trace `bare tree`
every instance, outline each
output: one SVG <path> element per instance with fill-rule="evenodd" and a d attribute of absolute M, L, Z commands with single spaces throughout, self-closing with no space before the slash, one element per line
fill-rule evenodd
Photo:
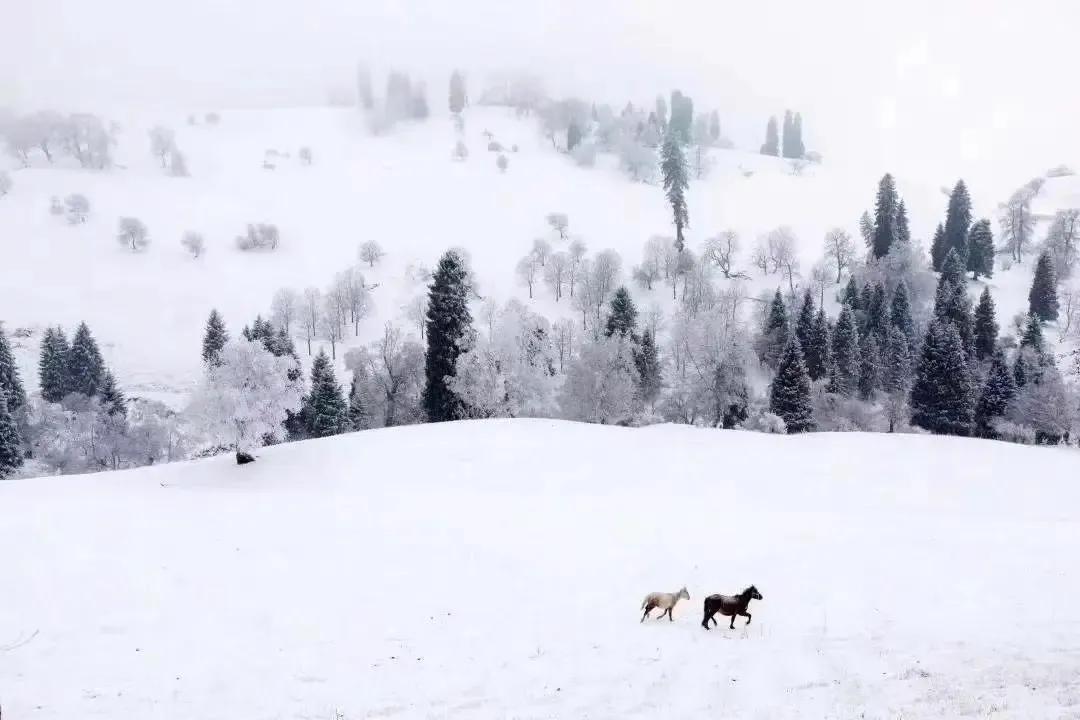
<path fill-rule="evenodd" d="M 152 154 L 159 159 L 163 169 L 168 166 L 169 157 L 175 146 L 175 134 L 173 130 L 169 128 L 161 126 L 154 126 L 149 132 Z"/>
<path fill-rule="evenodd" d="M 323 296 L 323 306 L 320 313 L 318 330 L 322 338 L 331 343 L 332 359 L 336 359 L 336 344 L 342 340 L 344 323 L 343 322 L 347 302 L 344 298 L 339 288 L 335 287 Z"/>
<path fill-rule="evenodd" d="M 203 237 L 200 233 L 192 231 L 186 231 L 181 239 L 181 245 L 196 259 L 200 257 L 205 251 L 205 241 Z"/>
<path fill-rule="evenodd" d="M 405 307 L 406 318 L 417 328 L 418 335 L 422 341 L 425 337 L 428 303 L 428 296 L 425 294 L 421 294 L 414 297 Z"/>
<path fill-rule="evenodd" d="M 841 228 L 833 228 L 826 233 L 824 240 L 824 254 L 836 267 L 836 284 L 841 282 L 844 271 L 850 268 L 855 258 L 855 248 L 850 234 Z"/>
<path fill-rule="evenodd" d="M 552 246 L 545 238 L 536 238 L 533 243 L 533 247 L 532 252 L 536 257 L 541 267 L 546 266 L 547 260 L 552 252 Z"/>
<path fill-rule="evenodd" d="M 1057 212 L 1052 220 L 1046 239 L 1046 246 L 1052 256 L 1059 281 L 1066 279 L 1071 276 L 1077 261 L 1078 244 L 1080 244 L 1080 209 L 1065 209 Z"/>
<path fill-rule="evenodd" d="M 826 287 L 831 283 L 831 269 L 823 261 L 819 261 L 811 268 L 811 286 L 819 293 L 819 307 L 824 304 L 824 296 Z"/>
<path fill-rule="evenodd" d="M 70 224 L 80 224 L 85 222 L 90 210 L 90 204 L 88 200 L 84 195 L 78 194 L 71 194 L 66 197 L 64 202 L 65 212 L 67 219 Z"/>
<path fill-rule="evenodd" d="M 761 270 L 763 274 L 768 275 L 770 267 L 770 259 L 769 252 L 764 239 L 759 239 L 751 255 L 751 261 L 753 265 Z"/>
<path fill-rule="evenodd" d="M 306 166 L 310 166 L 313 161 L 312 151 L 311 151 L 310 147 L 304 146 L 299 149 L 298 153 L 298 157 L 301 163 Z"/>
<path fill-rule="evenodd" d="M 528 287 L 529 294 L 529 298 L 533 299 L 533 288 L 540 275 L 541 266 L 540 262 L 535 253 L 530 253 L 519 261 L 516 267 L 516 272 L 520 282 Z"/>
<path fill-rule="evenodd" d="M 301 317 L 305 331 L 308 355 L 312 355 L 312 340 L 317 334 L 321 326 L 320 320 L 322 313 L 323 300 L 321 291 L 315 287 L 309 287 L 304 290 L 300 309 Z"/>
<path fill-rule="evenodd" d="M 423 363 L 423 348 L 410 340 L 404 340 L 400 329 L 387 322 L 383 336 L 366 356 L 372 377 L 383 395 L 385 405 L 384 416 L 384 426 L 389 427 L 397 425 L 402 419 L 398 413 L 408 393 L 415 390 L 422 381 Z"/>
<path fill-rule="evenodd" d="M 598 320 L 601 308 L 607 301 L 608 297 L 612 294 L 620 282 L 622 259 L 615 250 L 608 249 L 598 253 L 593 263 L 593 272 L 596 278 L 596 286 L 598 290 L 598 304 L 597 314 Z"/>
<path fill-rule="evenodd" d="M 567 283 L 567 276 L 570 270 L 570 259 L 568 254 L 563 251 L 552 254 L 544 268 L 543 274 L 545 281 L 551 289 L 557 302 L 561 300 L 564 288 Z"/>
<path fill-rule="evenodd" d="M 1008 201 L 999 205 L 999 221 L 1006 250 L 1010 251 L 1013 258 L 1016 262 L 1022 262 L 1023 254 L 1031 242 L 1035 225 L 1035 218 L 1031 209 L 1031 203 L 1042 187 L 1040 182 L 1032 181 L 1014 192 Z"/>
<path fill-rule="evenodd" d="M 721 271 L 725 278 L 732 278 L 734 272 L 733 268 L 735 259 L 740 249 L 739 235 L 733 230 L 726 230 L 705 240 L 705 245 L 702 259 L 706 262 L 710 262 L 716 265 Z"/>
<path fill-rule="evenodd" d="M 580 275 L 580 270 L 586 254 L 587 250 L 585 243 L 577 237 L 570 244 L 568 249 L 570 262 L 569 269 L 568 283 L 570 296 L 574 297 L 576 283 Z"/>
<path fill-rule="evenodd" d="M 496 320 L 499 314 L 498 305 L 493 298 L 487 297 L 481 304 L 479 313 L 479 317 L 487 326 L 488 337 L 492 337 Z"/>
<path fill-rule="evenodd" d="M 1080 293 L 1075 289 L 1071 287 L 1066 287 L 1059 291 L 1059 342 L 1062 342 L 1069 337 L 1077 307 L 1080 303 Z"/>
<path fill-rule="evenodd" d="M 563 372 L 565 363 L 569 361 L 573 354 L 575 334 L 575 324 L 571 319 L 564 318 L 553 324 L 553 343 L 559 359 L 559 373 Z"/>
<path fill-rule="evenodd" d="M 271 302 L 271 315 L 273 323 L 288 335 L 290 335 L 301 308 L 302 301 L 298 293 L 290 288 L 282 288 L 275 292 Z"/>
<path fill-rule="evenodd" d="M 370 291 L 360 270 L 356 268 L 350 268 L 337 274 L 335 278 L 335 296 L 340 298 L 339 303 L 343 306 L 342 321 L 347 313 L 348 320 L 353 326 L 355 336 L 359 336 L 359 324 L 361 319 L 367 316 L 370 310 Z"/>
<path fill-rule="evenodd" d="M 117 240 L 123 247 L 129 247 L 133 252 L 137 252 L 148 246 L 150 242 L 146 225 L 139 219 L 132 217 L 121 217 L 118 223 L 118 229 Z"/>
<path fill-rule="evenodd" d="M 780 226 L 771 231 L 767 237 L 767 244 L 769 259 L 775 271 L 782 272 L 789 282 L 790 293 L 794 296 L 794 277 L 799 275 L 799 261 L 795 250 L 796 239 L 791 229 L 786 226 Z"/>
<path fill-rule="evenodd" d="M 560 241 L 565 241 L 567 238 L 568 222 L 568 216 L 564 213 L 553 213 L 547 214 L 546 219 L 547 223 L 559 234 Z"/>

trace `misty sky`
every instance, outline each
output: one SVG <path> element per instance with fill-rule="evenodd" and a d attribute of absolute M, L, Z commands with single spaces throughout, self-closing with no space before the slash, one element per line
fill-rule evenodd
<path fill-rule="evenodd" d="M 960 175 L 991 175 L 1008 188 L 1056 163 L 1080 161 L 1080 105 L 1074 97 L 1075 32 L 1080 9 L 1077 0 L 917 0 L 901 3 L 855 0 L 743 2 L 668 0 L 579 0 L 575 2 L 479 0 L 0 0 L 0 14 L 8 31 L 0 48 L 0 103 L 18 107 L 101 108 L 120 101 L 204 107 L 322 100 L 329 86 L 350 84 L 355 61 L 364 58 L 378 75 L 396 66 L 428 79 L 433 101 L 443 96 L 448 70 L 459 66 L 468 72 L 473 92 L 493 69 L 528 69 L 542 74 L 553 94 L 576 94 L 620 104 L 631 97 L 640 102 L 678 86 L 693 96 L 699 108 L 715 106 L 739 145 L 759 144 L 767 115 L 791 107 L 803 111 L 810 148 L 819 148 L 832 160 L 921 174 L 943 184 Z"/>

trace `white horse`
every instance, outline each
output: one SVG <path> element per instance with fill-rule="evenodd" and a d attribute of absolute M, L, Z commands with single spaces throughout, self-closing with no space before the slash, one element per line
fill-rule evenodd
<path fill-rule="evenodd" d="M 672 612 L 673 609 L 680 599 L 685 599 L 689 600 L 690 597 L 685 586 L 675 593 L 670 593 L 656 592 L 648 594 L 645 598 L 641 606 L 644 610 L 641 622 L 648 617 L 651 610 L 657 607 L 661 608 L 662 612 L 659 618 L 662 618 L 666 613 L 669 618 L 669 621 L 673 621 Z"/>

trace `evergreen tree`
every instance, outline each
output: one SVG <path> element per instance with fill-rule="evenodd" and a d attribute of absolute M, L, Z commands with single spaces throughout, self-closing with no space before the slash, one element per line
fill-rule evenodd
<path fill-rule="evenodd" d="M 995 304 L 987 286 L 983 291 L 975 311 L 974 326 L 976 359 L 982 361 L 991 357 L 995 352 L 999 328 L 996 319 Z"/>
<path fill-rule="evenodd" d="M 889 323 L 889 310 L 887 302 L 885 289 L 880 283 L 876 283 L 873 290 L 867 312 L 867 332 L 875 336 L 880 347 L 884 344 Z"/>
<path fill-rule="evenodd" d="M 204 362 L 210 365 L 218 365 L 220 352 L 228 340 L 228 335 L 223 321 L 217 310 L 213 309 L 208 319 L 203 341 L 202 358 Z"/>
<path fill-rule="evenodd" d="M 965 184 L 963 180 L 959 180 L 951 193 L 948 205 L 944 230 L 946 247 L 956 252 L 961 263 L 961 268 L 966 268 L 968 232 L 972 221 L 971 200 Z"/>
<path fill-rule="evenodd" d="M 567 151 L 572 152 L 580 143 L 582 139 L 582 131 L 575 121 L 571 121 L 568 126 L 567 131 Z"/>
<path fill-rule="evenodd" d="M 907 338 L 899 327 L 894 325 L 889 327 L 886 343 L 882 359 L 881 388 L 887 395 L 886 408 L 890 424 L 888 432 L 894 432 L 896 421 L 902 419 L 906 404 L 906 396 L 910 387 L 912 376 L 912 361 L 911 350 Z"/>
<path fill-rule="evenodd" d="M 975 342 L 974 319 L 972 304 L 965 286 L 952 287 L 952 292 L 943 314 L 943 316 L 951 322 L 957 331 L 969 360 L 975 358 Z"/>
<path fill-rule="evenodd" d="M 718 110 L 713 110 L 709 117 L 709 136 L 713 144 L 717 143 L 720 139 L 721 135 L 721 128 Z"/>
<path fill-rule="evenodd" d="M 784 349 L 789 342 L 790 331 L 787 313 L 779 288 L 777 289 L 772 302 L 762 337 L 761 358 L 771 368 L 777 367 Z"/>
<path fill-rule="evenodd" d="M 896 225 L 896 241 L 910 244 L 911 239 L 909 222 L 905 204 L 903 200 L 899 199 L 897 204 Z"/>
<path fill-rule="evenodd" d="M 352 429 L 358 431 L 370 428 L 370 408 L 363 390 L 361 375 L 354 371 L 349 393 L 348 410 L 348 420 Z"/>
<path fill-rule="evenodd" d="M 815 428 L 811 398 L 811 381 L 805 366 L 802 352 L 798 339 L 793 337 L 782 354 L 777 372 L 770 387 L 770 411 L 784 420 L 788 433 L 797 433 L 811 431 Z"/>
<path fill-rule="evenodd" d="M 776 116 L 772 116 L 768 121 L 766 135 L 766 141 L 761 147 L 760 153 L 764 155 L 779 156 L 779 134 Z"/>
<path fill-rule="evenodd" d="M 794 143 L 795 139 L 793 122 L 793 118 L 791 110 L 786 110 L 783 121 L 782 136 L 781 144 L 782 148 L 781 154 L 785 158 L 794 158 Z"/>
<path fill-rule="evenodd" d="M 6 397 L 9 410 L 13 413 L 25 405 L 26 401 L 25 391 L 10 345 L 4 332 L 2 324 L 0 324 L 0 393 Z"/>
<path fill-rule="evenodd" d="M 1010 373 L 1003 353 L 999 350 L 993 353 L 992 361 L 975 410 L 976 435 L 985 438 L 995 438 L 997 434 L 993 427 L 995 420 L 1004 416 L 1016 393 L 1016 387 L 1013 375 Z"/>
<path fill-rule="evenodd" d="M 980 275 L 991 277 L 993 273 L 994 255 L 995 251 L 991 225 L 989 219 L 981 219 L 972 225 L 968 237 L 968 249 L 967 270 L 973 273 L 973 279 L 977 280 Z"/>
<path fill-rule="evenodd" d="M 792 149 L 794 158 L 803 158 L 806 153 L 805 145 L 803 140 L 802 129 L 802 120 L 801 113 L 796 113 L 793 120 L 792 127 L 794 138 Z"/>
<path fill-rule="evenodd" d="M 864 324 L 870 310 L 873 299 L 873 288 L 868 282 L 863 285 L 859 295 L 859 301 L 857 309 L 863 313 Z"/>
<path fill-rule="evenodd" d="M 875 206 L 874 232 L 872 249 L 874 257 L 879 258 L 884 257 L 898 238 L 897 220 L 898 210 L 898 197 L 893 177 L 887 173 L 880 179 Z"/>
<path fill-rule="evenodd" d="M 21 440 L 16 423 L 8 407 L 7 398 L 4 393 L 0 393 L 0 479 L 7 477 L 16 471 L 23 463 L 23 457 L 21 449 Z"/>
<path fill-rule="evenodd" d="M 1017 389 L 1024 387 L 1027 384 L 1029 372 L 1027 357 L 1028 353 L 1021 352 L 1017 354 L 1013 369 L 1013 376 L 1014 384 Z"/>
<path fill-rule="evenodd" d="M 343 396 L 341 387 L 336 378 L 333 367 L 325 351 L 320 349 L 313 362 L 311 372 L 311 390 L 304 407 L 304 413 L 307 424 L 307 430 L 310 437 L 325 437 L 343 433 L 349 429 L 348 406 Z"/>
<path fill-rule="evenodd" d="M 692 139 L 693 103 L 691 98 L 682 94 L 680 90 L 674 90 L 671 95 L 670 112 L 667 132 L 683 145 L 689 145 Z"/>
<path fill-rule="evenodd" d="M 804 354 L 804 359 L 809 366 L 808 358 L 813 341 L 812 337 L 813 333 L 815 313 L 812 293 L 808 288 L 804 294 L 803 300 L 795 325 L 795 335 L 799 342 Z"/>
<path fill-rule="evenodd" d="M 871 400 L 880 384 L 881 372 L 881 360 L 878 342 L 873 334 L 869 334 L 862 337 L 859 349 L 859 366 L 858 387 L 859 397 L 864 400 Z"/>
<path fill-rule="evenodd" d="M 830 364 L 829 353 L 829 328 L 828 321 L 824 308 L 820 308 L 815 316 L 809 343 L 806 348 L 805 358 L 808 372 L 812 380 L 816 381 L 824 377 L 828 374 Z"/>
<path fill-rule="evenodd" d="M 658 350 L 652 331 L 646 328 L 642 336 L 641 345 L 634 358 L 638 373 L 640 396 L 646 403 L 651 404 L 656 400 L 660 393 L 662 380 L 661 375 L 661 368 Z"/>
<path fill-rule="evenodd" d="M 865 244 L 868 249 L 872 249 L 874 240 L 875 229 L 873 220 L 868 212 L 864 211 L 860 217 L 859 224 L 860 234 L 863 239 Z"/>
<path fill-rule="evenodd" d="M 656 119 L 658 125 L 662 130 L 667 127 L 668 119 L 668 109 L 666 101 L 663 95 L 658 95 L 655 102 L 655 110 L 653 115 Z"/>
<path fill-rule="evenodd" d="M 890 311 L 890 324 L 900 330 L 906 339 L 910 353 L 915 353 L 917 341 L 906 284 L 902 280 L 894 290 Z"/>
<path fill-rule="evenodd" d="M 1045 347 L 1041 323 L 1036 315 L 1029 315 L 1027 321 L 1020 343 L 1020 348 L 1031 348 L 1041 358 L 1045 353 Z"/>
<path fill-rule="evenodd" d="M 971 380 L 964 347 L 957 329 L 948 321 L 935 316 L 931 321 L 916 369 L 914 382 L 911 392 L 912 424 L 934 433 L 966 436 L 971 433 L 974 416 L 974 399 L 970 384 Z"/>
<path fill-rule="evenodd" d="M 860 309 L 860 302 L 858 290 L 855 279 L 852 275 L 844 290 L 841 299 L 841 303 L 846 305 L 856 311 Z"/>
<path fill-rule="evenodd" d="M 610 312 L 607 319 L 605 334 L 609 337 L 616 333 L 625 338 L 629 338 L 637 343 L 637 312 L 631 296 L 625 286 L 620 286 L 616 291 L 610 303 Z"/>
<path fill-rule="evenodd" d="M 949 249 L 946 242 L 944 226 L 939 223 L 935 230 L 932 241 L 931 248 L 931 255 L 932 267 L 935 272 L 940 272 L 942 268 L 946 255 Z"/>
<path fill-rule="evenodd" d="M 1056 289 L 1057 279 L 1052 259 L 1049 252 L 1044 251 L 1039 257 L 1029 295 L 1029 313 L 1044 322 L 1057 320 L 1059 307 Z"/>
<path fill-rule="evenodd" d="M 961 286 L 966 287 L 966 269 L 963 256 L 951 248 L 947 253 L 942 265 L 941 272 L 939 279 L 939 287 L 946 282 L 951 283 L 954 287 Z"/>
<path fill-rule="evenodd" d="M 430 288 L 427 315 L 426 336 L 428 344 L 425 357 L 425 372 L 426 382 L 423 394 L 423 406 L 430 422 L 437 422 L 462 419 L 468 416 L 463 404 L 447 385 L 447 379 L 455 375 L 456 360 L 462 351 L 461 343 L 471 332 L 472 319 L 468 306 L 470 287 L 469 274 L 464 260 L 457 251 L 450 250 L 441 257 Z"/>
<path fill-rule="evenodd" d="M 684 228 L 688 226 L 688 212 L 685 199 L 685 192 L 688 187 L 687 170 L 687 165 L 681 144 L 678 140 L 674 131 L 669 130 L 665 138 L 661 153 L 661 168 L 665 193 L 672 209 L 676 233 L 675 245 L 680 254 L 684 248 Z"/>
<path fill-rule="evenodd" d="M 465 106 L 466 100 L 466 94 L 465 81 L 463 75 L 455 69 L 450 76 L 449 87 L 449 108 L 452 113 L 456 114 L 462 112 Z"/>
<path fill-rule="evenodd" d="M 859 336 L 854 313 L 849 306 L 843 305 L 833 332 L 830 353 L 830 370 L 828 392 L 848 396 L 853 395 L 856 389 L 859 373 Z"/>
<path fill-rule="evenodd" d="M 105 370 L 104 362 L 96 342 L 93 338 L 88 327 L 85 322 L 80 324 L 73 338 L 67 360 L 67 369 L 68 377 L 67 388 L 68 392 L 76 392 L 91 397 L 97 395 L 102 383 Z"/>
<path fill-rule="evenodd" d="M 105 370 L 103 376 L 99 394 L 100 400 L 108 416 L 113 417 L 127 417 L 127 409 L 126 400 L 122 392 L 116 385 L 114 377 L 110 370 Z"/>
<path fill-rule="evenodd" d="M 42 342 L 39 363 L 39 375 L 42 398 L 51 403 L 59 403 L 68 393 L 68 386 L 69 376 L 67 368 L 68 357 L 70 349 L 62 328 L 47 328 Z"/>

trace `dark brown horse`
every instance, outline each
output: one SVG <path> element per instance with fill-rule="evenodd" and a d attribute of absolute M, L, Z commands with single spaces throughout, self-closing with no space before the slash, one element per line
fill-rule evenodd
<path fill-rule="evenodd" d="M 704 617 L 701 625 L 708 630 L 710 619 L 714 625 L 718 624 L 713 616 L 718 612 L 723 615 L 731 617 L 730 629 L 734 629 L 735 616 L 743 616 L 747 618 L 747 625 L 750 624 L 752 616 L 747 610 L 749 603 L 751 599 L 762 600 L 762 596 L 756 588 L 752 585 L 736 596 L 729 596 L 716 594 L 706 597 L 704 601 Z"/>

